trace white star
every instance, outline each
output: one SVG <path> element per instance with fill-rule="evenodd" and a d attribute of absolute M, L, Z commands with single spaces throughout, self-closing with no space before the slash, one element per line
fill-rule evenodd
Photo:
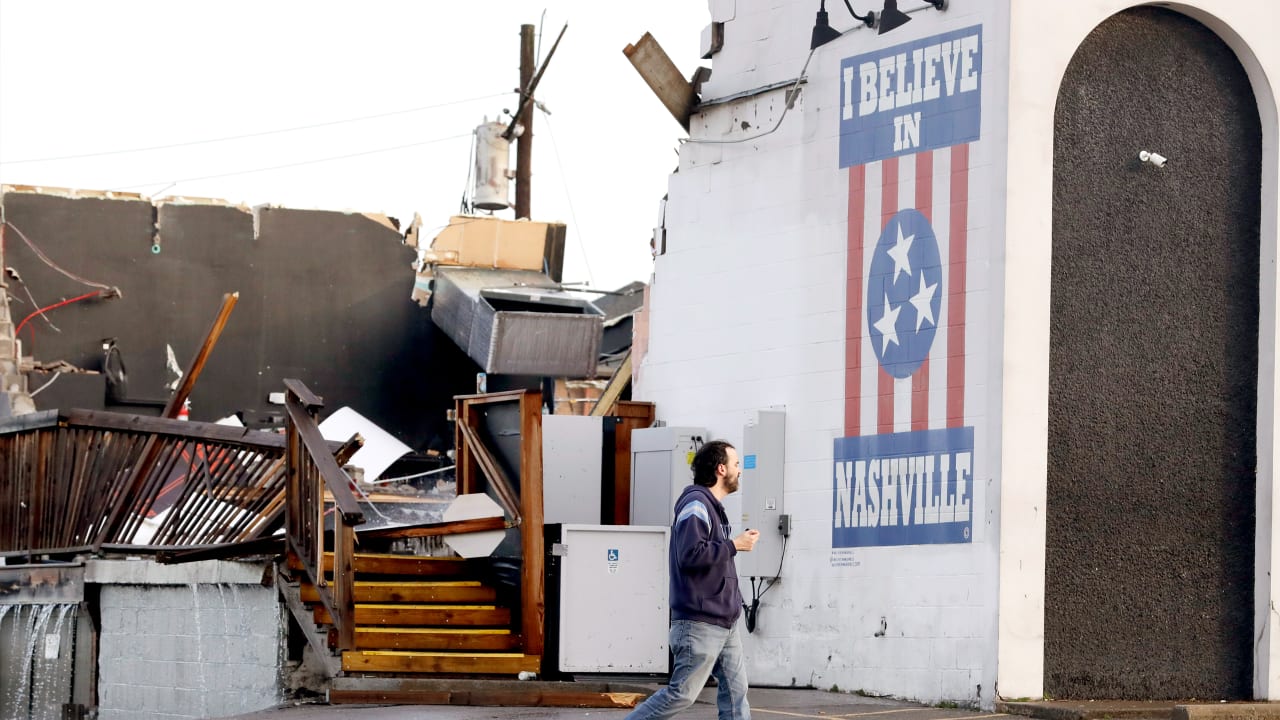
<path fill-rule="evenodd" d="M 895 283 L 899 274 L 905 273 L 910 277 L 912 273 L 909 258 L 909 251 L 914 239 L 914 234 L 909 235 L 904 238 L 902 231 L 902 225 L 900 221 L 897 227 L 897 241 L 893 248 L 889 249 L 887 253 L 894 262 L 895 268 L 893 280 Z"/>
<path fill-rule="evenodd" d="M 937 284 L 926 286 L 923 272 L 920 279 L 920 290 L 910 298 L 910 302 L 917 310 L 917 324 L 916 331 L 919 332 L 922 322 L 927 319 L 930 324 L 936 326 L 931 303 L 937 289 Z"/>
<path fill-rule="evenodd" d="M 887 345 L 891 342 L 898 346 L 899 341 L 896 329 L 896 323 L 901 307 L 896 308 L 892 308 L 886 293 L 884 307 L 884 314 L 881 319 L 875 322 L 874 326 L 882 335 L 882 355 L 887 349 Z"/>

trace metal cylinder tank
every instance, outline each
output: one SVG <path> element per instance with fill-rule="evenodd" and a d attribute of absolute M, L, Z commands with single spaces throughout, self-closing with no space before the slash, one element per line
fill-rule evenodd
<path fill-rule="evenodd" d="M 510 206 L 509 198 L 509 141 L 503 137 L 506 127 L 502 122 L 486 122 L 475 129 L 475 183 L 473 199 L 473 206 L 478 209 L 489 210 L 502 210 Z"/>

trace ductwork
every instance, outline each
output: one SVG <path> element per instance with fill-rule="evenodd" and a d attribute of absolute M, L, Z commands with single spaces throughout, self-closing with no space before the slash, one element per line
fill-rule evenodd
<path fill-rule="evenodd" d="M 604 317 L 587 295 L 560 289 L 558 284 L 542 273 L 526 270 L 495 270 L 459 267 L 437 267 L 435 275 L 431 315 L 433 321 L 487 373 L 582 378 L 594 377 Z"/>

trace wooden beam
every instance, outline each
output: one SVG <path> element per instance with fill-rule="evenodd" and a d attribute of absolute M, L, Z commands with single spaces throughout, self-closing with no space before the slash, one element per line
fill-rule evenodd
<path fill-rule="evenodd" d="M 647 696 L 642 693 L 617 692 L 611 693 L 563 690 L 547 691 L 534 688 L 514 690 L 496 689 L 479 691 L 453 690 L 330 690 L 328 696 L 331 704 L 403 704 L 504 707 L 608 708 L 623 709 L 633 708 Z"/>
<path fill-rule="evenodd" d="M 175 392 L 171 397 L 162 414 L 165 418 L 176 418 L 200 375 L 229 318 L 231 312 L 238 301 L 239 292 L 224 294 L 220 309 L 206 334 L 203 344 L 188 366 L 180 384 Z"/>
<path fill-rule="evenodd" d="M 384 539 L 400 539 L 462 534 L 507 529 L 516 525 L 502 516 L 458 521 L 426 523 L 412 526 L 370 529 L 357 533 L 361 538 Z"/>
<path fill-rule="evenodd" d="M 616 368 L 604 390 L 590 412 L 590 416 L 604 416 L 612 414 L 613 407 L 617 404 L 622 393 L 630 384 L 632 372 L 631 350 L 628 349 L 620 366 Z"/>
<path fill-rule="evenodd" d="M 542 446 L 542 398 L 539 392 L 525 392 L 520 401 L 521 425 L 521 454 L 520 500 L 523 519 L 521 526 L 522 563 L 521 568 L 521 632 L 526 655 L 539 656 L 543 655 L 545 609 L 543 475 Z"/>
<path fill-rule="evenodd" d="M 652 35 L 647 31 L 635 45 L 628 44 L 623 51 L 642 78 L 681 126 L 688 132 L 690 125 L 690 117 L 697 98 L 692 86 L 681 74 L 679 70 Z"/>
<path fill-rule="evenodd" d="M 489 485 L 497 493 L 499 503 L 507 514 L 511 516 L 513 522 L 519 524 L 523 515 L 520 502 L 510 480 L 490 451 L 480 438 L 478 432 L 468 424 L 460 424 L 460 429 L 473 457 L 482 471 Z"/>

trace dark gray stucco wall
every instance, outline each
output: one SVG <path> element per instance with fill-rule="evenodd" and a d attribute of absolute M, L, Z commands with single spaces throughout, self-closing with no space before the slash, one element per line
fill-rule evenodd
<path fill-rule="evenodd" d="M 1253 551 L 1255 497 L 1260 175 L 1260 124 L 1248 78 L 1230 50 L 1208 29 L 1183 15 L 1156 8 L 1135 8 L 1107 19 L 1079 48 L 1061 85 L 1055 122 L 1045 670 L 1045 692 L 1057 698 L 1248 698 L 1251 692 Z M 1138 162 L 1141 148 L 1169 157 L 1164 169 Z"/>
<path fill-rule="evenodd" d="M 26 352 L 40 361 L 64 360 L 91 371 L 102 369 L 101 338 L 116 337 L 128 370 L 128 396 L 132 399 L 167 399 L 166 343 L 173 347 L 179 367 L 185 368 L 200 346 L 225 292 L 240 291 L 239 301 L 191 396 L 193 419 L 210 421 L 240 411 L 251 426 L 267 425 L 284 410 L 267 402 L 268 393 L 283 391 L 284 378 L 299 378 L 326 400 L 325 414 L 348 404 L 418 450 L 438 436 L 451 446 L 452 430 L 444 415 L 456 394 L 474 392 L 476 365 L 431 322 L 429 310 L 411 301 L 413 252 L 395 230 L 362 214 L 277 208 L 260 209 L 256 234 L 251 212 L 222 205 L 182 205 L 11 192 L 2 197 L 6 218 L 59 265 L 87 279 L 120 287 L 122 298 L 84 301 L 50 312 L 58 333 L 37 317 L 21 332 Z M 5 234 L 4 262 L 17 269 L 41 306 L 89 290 L 47 267 L 11 230 Z M 38 407 L 103 407 L 103 385 L 60 381 L 35 399 Z M 31 312 L 29 301 L 12 309 L 16 321 Z M 21 285 L 11 281 L 10 298 L 27 299 Z M 156 414 L 156 409 L 115 406 L 111 410 Z M 151 252 L 158 228 L 160 253 Z"/>

